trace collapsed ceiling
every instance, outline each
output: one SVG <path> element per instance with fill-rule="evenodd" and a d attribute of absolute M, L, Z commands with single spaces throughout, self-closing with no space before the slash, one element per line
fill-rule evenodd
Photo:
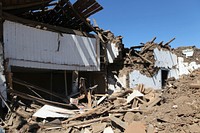
<path fill-rule="evenodd" d="M 68 0 L 0 0 L 0 2 L 2 2 L 3 9 L 4 11 L 9 13 L 23 18 L 32 20 L 36 21 L 53 25 L 60 26 L 65 28 L 69 28 L 77 30 L 89 32 L 93 31 L 93 27 L 91 27 L 90 22 L 87 18 L 93 14 L 103 9 L 103 8 L 100 4 L 95 1 L 97 0 L 78 0 L 73 4 Z"/>

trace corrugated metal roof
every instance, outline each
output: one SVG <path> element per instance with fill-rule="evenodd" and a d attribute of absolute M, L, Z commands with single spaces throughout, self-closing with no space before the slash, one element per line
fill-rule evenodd
<path fill-rule="evenodd" d="M 98 71 L 100 70 L 99 61 L 100 54 L 99 49 L 99 43 L 96 38 L 92 38 L 75 35 L 67 34 L 62 34 L 54 32 L 38 29 L 17 23 L 9 21 L 4 21 L 4 44 L 5 58 L 9 58 L 9 64 L 15 66 L 38 68 L 54 69 L 67 70 Z"/>

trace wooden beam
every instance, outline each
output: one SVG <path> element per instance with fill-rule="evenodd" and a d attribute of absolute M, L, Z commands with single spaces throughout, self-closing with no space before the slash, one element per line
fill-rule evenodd
<path fill-rule="evenodd" d="M 77 115 L 74 117 L 68 119 L 62 122 L 63 123 L 68 123 L 68 122 L 76 119 L 81 117 L 85 117 L 89 115 L 91 115 L 95 113 L 96 113 L 96 111 L 100 109 L 101 107 L 102 109 L 102 106 L 98 106 L 98 107 L 92 109 L 88 111 L 81 114 Z"/>
<path fill-rule="evenodd" d="M 91 34 L 89 34 L 85 32 L 80 31 L 71 29 L 58 26 L 54 26 L 52 25 L 46 24 L 39 22 L 26 19 L 18 17 L 14 15 L 8 14 L 10 13 L 3 12 L 3 17 L 6 21 L 7 20 L 20 23 L 26 25 L 33 27 L 35 27 L 39 25 L 42 27 L 46 27 L 47 29 L 47 30 L 60 33 L 73 34 L 83 36 L 95 38 L 95 35 Z"/>
<path fill-rule="evenodd" d="M 75 122 L 68 124 L 64 125 L 62 125 L 66 128 L 74 126 L 83 125 L 92 123 L 91 124 L 95 123 L 93 122 L 105 121 L 109 121 L 110 120 L 109 116 L 105 116 L 107 117 L 102 117 L 94 119 L 87 120 L 82 122 Z"/>
<path fill-rule="evenodd" d="M 152 62 L 141 55 L 135 51 L 136 56 L 137 55 L 142 59 L 147 62 L 151 64 L 154 64 Z"/>
<path fill-rule="evenodd" d="M 9 92 L 15 95 L 28 100 L 35 101 L 44 105 L 46 104 L 59 107 L 67 108 L 71 109 L 69 108 L 75 108 L 73 107 L 75 106 L 64 103 L 56 102 L 44 99 L 39 98 L 25 93 L 20 92 L 15 90 L 9 89 Z"/>
<path fill-rule="evenodd" d="M 68 99 L 61 95 L 55 93 L 49 92 L 49 91 L 45 89 L 32 84 L 26 82 L 15 78 L 13 78 L 13 83 L 15 83 L 26 87 L 30 87 L 31 88 L 45 93 L 60 99 L 66 102 L 66 100 L 69 104 L 69 99 Z"/>
<path fill-rule="evenodd" d="M 172 39 L 163 45 L 166 46 L 164 45 L 169 45 L 171 42 L 175 40 L 175 38 Z"/>
<path fill-rule="evenodd" d="M 29 8 L 37 6 L 40 6 L 40 8 L 42 4 L 46 4 L 52 1 L 53 0 L 48 0 L 44 1 L 45 0 L 38 2 L 33 2 L 26 4 L 28 3 L 24 4 L 17 4 L 7 5 L 3 7 L 3 10 L 14 10 L 19 9 L 17 10 L 24 8 Z"/>
<path fill-rule="evenodd" d="M 84 24 L 88 26 L 88 28 L 89 28 L 96 33 L 98 32 L 86 21 L 86 18 L 85 18 L 80 14 L 77 12 L 73 6 L 70 1 L 65 2 L 68 4 L 74 13 L 75 13 L 76 17 L 80 18 L 80 19 Z"/>

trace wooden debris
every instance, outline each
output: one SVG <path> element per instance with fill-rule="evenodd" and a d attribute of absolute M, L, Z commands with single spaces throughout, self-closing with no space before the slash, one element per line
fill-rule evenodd
<path fill-rule="evenodd" d="M 121 119 L 114 117 L 116 116 L 111 115 L 109 118 L 114 122 L 121 127 L 125 129 L 127 125 L 126 123 L 120 120 Z"/>
<path fill-rule="evenodd" d="M 76 122 L 68 124 L 63 125 L 65 128 L 75 126 L 87 124 L 91 124 L 95 122 L 104 121 L 109 121 L 109 117 L 108 116 L 106 117 L 102 117 L 94 119 L 88 120 L 81 122 Z"/>
<path fill-rule="evenodd" d="M 133 99 L 137 97 L 144 96 L 141 92 L 137 90 L 133 90 L 133 91 L 127 98 L 127 103 L 130 103 Z"/>
<path fill-rule="evenodd" d="M 97 110 L 103 107 L 99 106 L 97 107 L 92 109 L 84 113 L 78 115 L 74 117 L 68 119 L 62 122 L 62 123 L 66 123 L 70 121 L 74 120 L 81 117 L 85 117 L 89 115 L 91 115 L 95 113 L 96 113 Z"/>
<path fill-rule="evenodd" d="M 154 91 L 146 90 L 143 84 L 139 84 L 136 88 L 130 89 L 125 89 L 125 88 L 118 92 L 111 94 L 113 95 L 91 95 L 91 105 L 95 96 L 95 99 L 100 96 L 102 97 L 97 101 L 98 105 L 92 106 L 96 108 L 89 109 L 89 103 L 79 103 L 76 105 L 80 108 L 78 110 L 74 110 L 66 109 L 54 106 L 50 106 L 49 111 L 54 114 L 42 118 L 45 119 L 51 119 L 51 121 L 43 121 L 43 123 L 38 123 L 40 130 L 47 131 L 54 131 L 63 130 L 71 132 L 79 131 L 82 132 L 105 132 L 105 133 L 109 132 L 113 133 L 114 132 L 121 132 L 125 130 L 127 132 L 135 126 L 130 124 L 134 121 L 139 120 L 140 116 L 144 113 L 148 113 L 148 109 L 154 106 L 161 100 L 159 94 Z M 19 107 L 16 109 L 16 114 L 11 117 L 10 125 L 16 123 L 14 128 L 20 129 L 24 131 L 28 131 L 30 129 L 30 125 L 37 123 L 37 118 L 36 120 L 33 114 L 41 109 L 41 107 L 35 104 L 31 104 L 30 108 L 24 108 L 25 104 L 19 104 L 24 107 Z M 23 125 L 22 121 L 20 121 L 22 117 L 26 122 L 23 127 L 18 125 Z M 42 116 L 48 114 L 48 111 L 43 111 Z M 29 97 L 29 95 L 25 95 L 30 101 L 34 97 Z M 38 130 L 38 127 L 33 126 L 32 130 Z M 12 91 L 20 96 L 23 94 L 13 91 Z M 61 118 L 65 119 L 61 121 L 61 120 L 57 118 Z M 67 117 L 60 117 L 65 115 Z M 53 117 L 58 115 L 59 117 Z M 23 108 L 24 110 L 19 111 Z"/>
<path fill-rule="evenodd" d="M 142 59 L 147 62 L 151 64 L 154 64 L 152 62 L 141 55 L 135 51 L 136 56 L 137 55 Z"/>
<path fill-rule="evenodd" d="M 104 99 L 108 96 L 106 95 L 104 96 L 103 96 L 97 101 L 97 105 L 98 105 L 104 100 L 106 100 Z"/>
<path fill-rule="evenodd" d="M 92 103 L 91 92 L 89 91 L 87 95 L 88 103 L 88 108 L 92 108 Z"/>

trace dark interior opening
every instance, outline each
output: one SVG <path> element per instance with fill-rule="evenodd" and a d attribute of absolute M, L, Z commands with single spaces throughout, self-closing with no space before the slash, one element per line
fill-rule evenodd
<path fill-rule="evenodd" d="M 61 95 L 59 96 L 65 97 L 70 94 L 71 94 L 72 90 L 72 71 L 64 71 L 52 70 L 38 69 L 20 68 L 16 67 L 12 67 L 11 70 L 13 74 L 13 80 L 22 81 L 23 81 L 30 84 L 44 89 L 51 93 L 55 93 Z M 13 82 L 13 89 L 18 91 L 21 92 L 35 96 L 36 96 L 29 88 L 23 85 Z M 43 98 L 49 100 L 51 100 L 61 102 L 62 100 L 44 92 L 37 90 L 31 89 L 33 90 L 37 93 Z"/>
<path fill-rule="evenodd" d="M 169 71 L 167 70 L 161 70 L 161 81 L 162 87 L 165 86 L 167 78 L 168 78 L 168 75 Z"/>

